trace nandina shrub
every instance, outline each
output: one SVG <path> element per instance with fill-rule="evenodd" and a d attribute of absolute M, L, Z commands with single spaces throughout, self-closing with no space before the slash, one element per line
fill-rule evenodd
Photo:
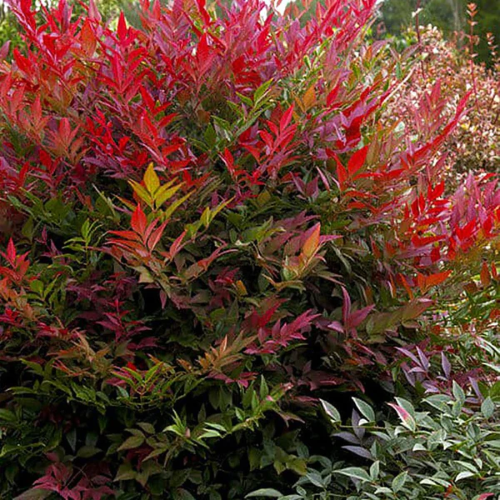
<path fill-rule="evenodd" d="M 321 453 L 327 430 L 317 420 L 317 398 L 326 394 L 348 415 L 352 400 L 344 392 L 360 391 L 377 404 L 394 388 L 391 372 L 400 364 L 401 346 L 410 349 L 426 335 L 424 325 L 441 301 L 453 301 L 481 268 L 478 257 L 490 258 L 497 245 L 500 219 L 500 195 L 493 177 L 470 177 L 467 186 L 449 195 L 443 170 L 442 147 L 465 112 L 466 95 L 447 121 L 438 113 L 426 115 L 428 128 L 411 137 L 398 133 L 397 122 L 381 121 L 385 103 L 399 86 L 397 60 L 388 61 L 386 45 L 364 41 L 376 0 L 330 0 L 302 25 L 292 10 L 281 15 L 255 0 L 237 2 L 230 7 L 186 0 L 167 6 L 142 1 L 140 28 L 129 27 L 121 15 L 115 30 L 103 22 L 93 2 L 84 16 L 76 18 L 66 1 L 35 16 L 29 0 L 11 2 L 27 43 L 25 49 L 2 47 L 0 69 L 0 181 L 2 229 L 0 368 L 2 443 L 0 455 L 2 495 L 6 498 L 160 498 L 240 498 L 261 484 L 278 485 L 307 470 L 307 448 Z"/>

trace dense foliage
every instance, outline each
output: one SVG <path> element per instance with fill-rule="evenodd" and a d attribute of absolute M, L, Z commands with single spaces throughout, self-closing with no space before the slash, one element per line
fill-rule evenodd
<path fill-rule="evenodd" d="M 352 493 L 353 483 L 361 498 L 443 498 L 487 498 L 498 492 L 498 385 L 494 384 L 500 356 L 495 328 L 500 311 L 497 267 L 500 232 L 500 194 L 494 174 L 470 175 L 458 189 L 449 182 L 444 148 L 467 111 L 467 93 L 449 111 L 437 85 L 413 107 L 420 126 L 410 133 L 388 105 L 406 86 L 409 53 L 398 55 L 382 42 L 369 43 L 365 37 L 374 13 L 376 0 L 329 0 L 307 21 L 296 19 L 291 8 L 283 16 L 256 0 L 214 5 L 201 0 L 177 0 L 168 6 L 142 0 L 140 26 L 130 27 L 122 14 L 116 23 L 104 23 L 93 1 L 81 17 L 63 0 L 54 8 L 35 13 L 30 0 L 13 0 L 11 5 L 24 36 L 24 48 L 4 46 L 0 52 L 0 210 L 2 261 L 0 269 L 0 489 L 2 498 L 129 499 L 239 499 L 250 494 L 315 498 L 319 482 L 321 499 Z M 345 427 L 337 436 L 351 445 L 331 446 L 330 425 Z M 430 450 L 442 465 L 435 470 L 429 463 Z M 418 411 L 401 397 L 415 398 Z M 434 408 L 430 417 L 421 410 L 426 404 Z M 400 476 L 402 462 L 411 474 Z M 451 462 L 449 447 L 459 455 Z"/>

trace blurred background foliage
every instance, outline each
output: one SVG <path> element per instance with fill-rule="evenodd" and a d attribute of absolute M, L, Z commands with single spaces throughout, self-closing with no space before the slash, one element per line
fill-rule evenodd
<path fill-rule="evenodd" d="M 18 45 L 16 44 L 20 42 L 20 38 L 18 34 L 17 25 L 16 21 L 14 17 L 10 12 L 8 8 L 5 4 L 1 3 L 0 6 L 0 45 L 2 45 L 8 41 L 11 41 L 13 45 Z"/>
<path fill-rule="evenodd" d="M 430 24 L 440 29 L 446 37 L 452 37 L 456 32 L 468 31 L 467 18 L 467 6 L 470 2 L 466 0 L 420 0 L 419 23 L 425 26 Z M 478 14 L 474 20 L 478 23 L 474 28 L 474 32 L 481 39 L 477 48 L 478 58 L 482 61 L 489 61 L 490 53 L 486 40 L 487 33 L 492 33 L 497 41 L 500 40 L 500 1 L 494 0 L 476 0 L 474 3 L 478 6 Z M 397 37 L 409 27 L 415 24 L 413 13 L 417 11 L 418 0 L 384 0 L 381 4 L 380 13 L 386 32 Z"/>

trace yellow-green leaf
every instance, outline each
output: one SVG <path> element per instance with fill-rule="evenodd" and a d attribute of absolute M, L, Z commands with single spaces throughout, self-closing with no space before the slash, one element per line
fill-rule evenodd
<path fill-rule="evenodd" d="M 178 207 L 192 195 L 192 193 L 189 193 L 172 203 L 162 214 L 162 220 L 164 221 L 168 220 Z"/>
<path fill-rule="evenodd" d="M 152 163 L 150 163 L 145 173 L 144 178 L 144 183 L 148 192 L 153 196 L 157 190 L 160 186 L 159 178 L 155 171 Z"/>
<path fill-rule="evenodd" d="M 211 220 L 210 214 L 211 215 L 210 209 L 207 206 L 204 211 L 200 219 L 203 224 L 207 229 L 209 225 Z"/>
<path fill-rule="evenodd" d="M 183 183 L 177 185 L 172 187 L 170 187 L 172 183 L 166 184 L 159 188 L 154 197 L 155 203 L 157 208 L 161 207 L 164 203 L 168 200 L 182 187 Z"/>
<path fill-rule="evenodd" d="M 140 184 L 135 181 L 131 180 L 130 179 L 129 183 L 139 198 L 143 201 L 149 206 L 151 207 L 153 203 L 153 199 L 149 192 Z"/>

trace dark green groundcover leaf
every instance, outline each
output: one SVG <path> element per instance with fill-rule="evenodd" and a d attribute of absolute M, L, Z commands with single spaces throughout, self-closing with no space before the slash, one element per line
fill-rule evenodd
<path fill-rule="evenodd" d="M 255 491 L 245 496 L 247 497 L 244 498 L 254 498 L 258 497 L 267 498 L 279 498 L 283 496 L 280 492 L 274 489 L 270 488 L 264 488 Z"/>

